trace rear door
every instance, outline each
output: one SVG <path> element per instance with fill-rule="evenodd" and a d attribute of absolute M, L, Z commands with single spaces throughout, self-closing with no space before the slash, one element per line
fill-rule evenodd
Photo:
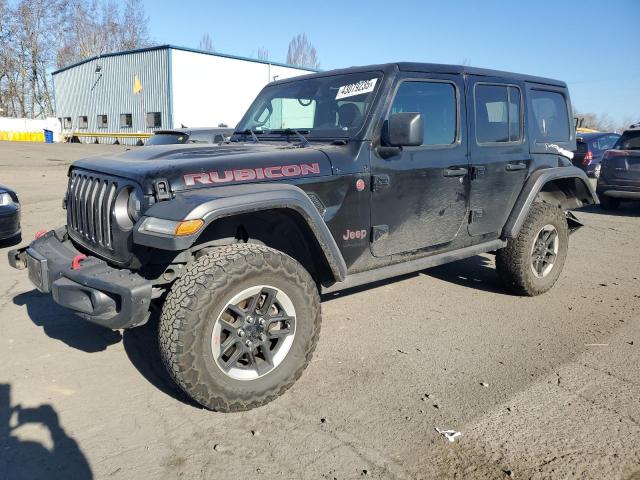
<path fill-rule="evenodd" d="M 527 175 L 531 158 L 524 135 L 523 96 L 522 85 L 506 79 L 474 76 L 469 76 L 467 90 L 467 104 L 470 110 L 469 137 L 471 162 L 469 234 L 474 236 L 487 234 L 501 231 L 522 188 L 523 183 Z"/>

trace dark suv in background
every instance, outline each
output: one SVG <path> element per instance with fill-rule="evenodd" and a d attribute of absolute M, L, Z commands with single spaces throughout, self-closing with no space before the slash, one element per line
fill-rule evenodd
<path fill-rule="evenodd" d="M 620 137 L 620 135 L 615 133 L 599 132 L 591 133 L 579 134 L 576 139 L 576 144 L 577 148 L 574 153 L 573 164 L 584 171 L 590 176 L 597 178 L 600 176 L 601 166 L 601 161 L 605 151 L 612 148 Z"/>
<path fill-rule="evenodd" d="M 634 124 L 624 132 L 612 149 L 605 152 L 601 164 L 601 173 L 597 185 L 597 192 L 603 209 L 612 210 L 618 208 L 621 200 L 640 200 L 640 124 Z"/>

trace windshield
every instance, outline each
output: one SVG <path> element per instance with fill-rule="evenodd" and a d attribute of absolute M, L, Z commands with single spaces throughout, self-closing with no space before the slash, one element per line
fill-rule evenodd
<path fill-rule="evenodd" d="M 152 136 L 147 140 L 146 145 L 157 145 L 180 144 L 185 144 L 189 136 L 183 133 L 176 132 L 174 133 L 164 133 L 156 134 Z"/>
<path fill-rule="evenodd" d="M 241 133 L 250 130 L 262 136 L 279 135 L 296 130 L 306 136 L 317 138 L 349 138 L 360 130 L 374 98 L 375 93 L 380 84 L 381 74 L 369 72 L 307 79 L 266 87 L 256 99 L 236 128 L 237 132 Z"/>

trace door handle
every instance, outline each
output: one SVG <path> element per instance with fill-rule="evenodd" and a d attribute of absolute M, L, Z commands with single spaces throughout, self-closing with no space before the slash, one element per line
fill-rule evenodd
<path fill-rule="evenodd" d="M 523 170 L 527 168 L 527 167 L 526 163 L 522 163 L 518 162 L 519 163 L 509 163 L 505 166 L 507 171 L 512 171 Z"/>
<path fill-rule="evenodd" d="M 460 177 L 465 175 L 469 172 L 467 168 L 457 167 L 452 167 L 450 168 L 445 169 L 443 175 L 446 177 Z"/>

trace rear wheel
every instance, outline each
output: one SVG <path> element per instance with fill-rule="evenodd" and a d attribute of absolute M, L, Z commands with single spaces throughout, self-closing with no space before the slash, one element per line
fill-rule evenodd
<path fill-rule="evenodd" d="M 600 196 L 599 194 L 600 205 L 603 209 L 613 211 L 611 210 L 616 210 L 620 205 L 620 199 L 607 196 L 603 194 L 601 194 Z"/>
<path fill-rule="evenodd" d="M 556 282 L 562 270 L 568 250 L 568 228 L 566 219 L 561 209 L 556 206 L 544 203 L 537 203 L 532 206 L 526 219 L 517 237 L 509 240 L 507 246 L 499 251 L 496 256 L 496 266 L 499 277 L 503 285 L 516 294 L 532 296 L 541 294 L 549 290 Z"/>
<path fill-rule="evenodd" d="M 167 298 L 160 320 L 160 348 L 165 365 L 176 383 L 192 398 L 207 408 L 224 412 L 246 410 L 262 405 L 278 397 L 296 381 L 310 360 L 319 335 L 321 317 L 318 291 L 312 278 L 298 262 L 281 252 L 254 243 L 215 248 L 194 262 L 174 284 Z"/>

